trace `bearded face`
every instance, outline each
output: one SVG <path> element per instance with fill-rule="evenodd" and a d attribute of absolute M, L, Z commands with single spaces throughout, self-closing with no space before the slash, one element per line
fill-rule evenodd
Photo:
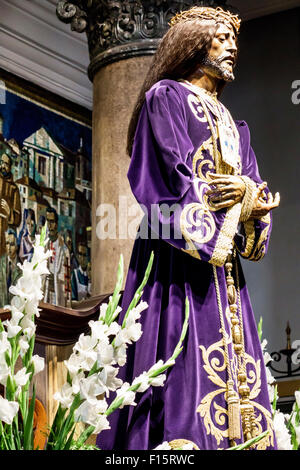
<path fill-rule="evenodd" d="M 205 74 L 230 82 L 235 79 L 233 71 L 236 64 L 237 54 L 236 34 L 232 28 L 224 24 L 220 24 L 212 41 L 210 50 L 201 68 Z"/>

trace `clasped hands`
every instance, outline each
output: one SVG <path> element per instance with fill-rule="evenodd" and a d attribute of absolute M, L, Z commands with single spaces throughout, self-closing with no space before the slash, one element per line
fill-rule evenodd
<path fill-rule="evenodd" d="M 209 198 L 210 204 L 217 210 L 230 207 L 239 202 L 241 202 L 245 194 L 246 186 L 242 178 L 235 175 L 226 175 L 209 173 L 209 177 L 213 180 L 208 183 L 211 188 L 206 193 Z M 264 194 L 264 190 L 267 186 L 267 182 L 262 182 L 256 189 L 256 194 L 252 211 L 250 218 L 257 218 L 268 214 L 273 209 L 279 206 L 280 202 L 280 196 L 278 192 L 274 196 L 268 192 L 267 201 L 263 200 Z"/>

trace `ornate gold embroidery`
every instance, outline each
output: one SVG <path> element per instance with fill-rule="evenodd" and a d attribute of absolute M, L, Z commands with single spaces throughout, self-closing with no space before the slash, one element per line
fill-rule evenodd
<path fill-rule="evenodd" d="M 209 377 L 207 378 L 219 388 L 208 393 L 202 400 L 196 411 L 199 412 L 203 420 L 207 435 L 211 434 L 216 440 L 218 445 L 226 438 L 228 438 L 228 429 L 225 418 L 228 414 L 228 410 L 216 402 L 216 398 L 223 394 L 226 404 L 227 402 L 226 391 L 226 382 L 218 375 L 226 370 L 226 365 L 223 338 L 206 348 L 202 344 L 199 347 L 202 353 L 203 367 Z M 250 402 L 256 412 L 256 417 L 257 435 L 266 430 L 262 425 L 262 420 L 264 416 L 269 434 L 255 446 L 257 450 L 264 450 L 268 447 L 274 445 L 273 423 L 271 414 L 268 410 L 254 400 L 259 396 L 261 389 L 261 365 L 260 360 L 256 361 L 249 354 L 245 354 L 245 363 L 247 375 L 247 382 L 250 388 Z M 236 371 L 237 365 L 234 360 L 231 360 L 232 375 L 236 377 Z M 226 332 L 226 340 L 228 345 L 233 343 Z"/>
<path fill-rule="evenodd" d="M 189 96 L 188 94 L 188 103 L 190 107 L 190 108 L 197 120 L 198 120 L 203 123 L 207 122 L 207 120 L 204 112 L 202 108 L 201 104 L 199 104 L 199 100 L 197 98 L 194 94 L 190 94 Z"/>
<path fill-rule="evenodd" d="M 223 346 L 223 338 L 206 349 L 203 345 L 198 346 L 201 350 L 204 363 L 203 368 L 207 373 L 209 379 L 219 388 L 207 394 L 202 400 L 196 411 L 200 413 L 200 415 L 203 419 L 207 434 L 212 434 L 216 439 L 218 446 L 223 439 L 228 437 L 228 428 L 222 429 L 215 425 L 211 415 L 212 404 L 215 411 L 215 418 L 216 424 L 221 422 L 224 427 L 225 421 L 224 416 L 227 415 L 227 410 L 219 405 L 215 403 L 215 399 L 218 395 L 223 394 L 225 395 L 227 387 L 225 382 L 221 378 L 218 373 L 224 371 L 226 368 L 226 364 Z M 219 357 L 214 357 L 210 360 L 210 356 L 214 353 L 219 353 Z M 223 419 L 221 421 L 219 417 L 223 415 Z"/>
<path fill-rule="evenodd" d="M 215 233 L 216 227 L 214 219 L 204 198 L 204 193 L 209 187 L 206 183 L 203 184 L 197 177 L 194 181 L 195 190 L 199 200 L 199 202 L 190 203 L 185 206 L 181 213 L 180 220 L 180 228 L 189 248 L 183 251 L 187 251 L 190 255 L 201 259 L 196 247 L 195 248 L 194 242 L 200 244 L 206 243 L 212 239 Z M 199 188 L 200 183 L 201 187 Z"/>
<path fill-rule="evenodd" d="M 200 147 L 195 154 L 193 158 L 193 174 L 201 179 L 207 183 L 211 181 L 207 174 L 208 170 L 213 170 L 215 167 L 213 161 L 204 157 L 204 152 L 207 151 L 211 155 L 213 155 L 214 148 L 213 145 L 213 140 L 212 136 L 204 142 Z M 206 171 L 203 170 L 206 165 L 207 167 Z M 222 159 L 219 151 L 219 158 Z"/>

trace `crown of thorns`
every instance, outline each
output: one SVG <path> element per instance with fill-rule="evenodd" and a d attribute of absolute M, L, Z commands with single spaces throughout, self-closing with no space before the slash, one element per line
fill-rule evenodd
<path fill-rule="evenodd" d="M 170 19 L 169 26 L 171 27 L 181 22 L 195 19 L 212 20 L 217 23 L 221 23 L 231 25 L 235 30 L 237 34 L 240 28 L 241 20 L 238 15 L 235 15 L 228 11 L 223 10 L 221 7 L 212 8 L 210 7 L 199 7 L 195 6 L 185 11 L 178 13 Z"/>

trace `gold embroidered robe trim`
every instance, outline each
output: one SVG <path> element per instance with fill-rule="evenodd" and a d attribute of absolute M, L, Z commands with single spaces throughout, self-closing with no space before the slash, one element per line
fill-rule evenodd
<path fill-rule="evenodd" d="M 227 404 L 226 390 L 227 391 L 226 381 L 221 378 L 220 373 L 226 371 L 226 364 L 223 338 L 206 348 L 202 345 L 199 346 L 202 354 L 203 368 L 206 371 L 208 379 L 217 386 L 216 390 L 210 391 L 201 401 L 196 411 L 198 412 L 203 420 L 207 435 L 212 435 L 216 440 L 218 446 L 224 439 L 228 438 L 228 429 L 226 421 L 226 416 L 228 416 L 227 405 L 226 409 L 216 402 L 216 398 L 223 394 Z M 256 361 L 253 357 L 246 353 L 244 357 L 247 375 L 247 382 L 250 388 L 250 403 L 254 407 L 256 414 L 257 435 L 266 430 L 270 431 L 268 435 L 256 445 L 256 450 L 264 450 L 268 447 L 274 445 L 274 439 L 273 422 L 271 413 L 256 400 L 260 394 L 261 388 L 261 365 L 260 360 Z M 234 355 L 230 362 L 233 377 L 237 376 L 237 365 Z M 231 338 L 226 334 L 227 345 L 233 344 Z M 262 427 L 262 418 L 264 417 L 267 429 Z"/>

